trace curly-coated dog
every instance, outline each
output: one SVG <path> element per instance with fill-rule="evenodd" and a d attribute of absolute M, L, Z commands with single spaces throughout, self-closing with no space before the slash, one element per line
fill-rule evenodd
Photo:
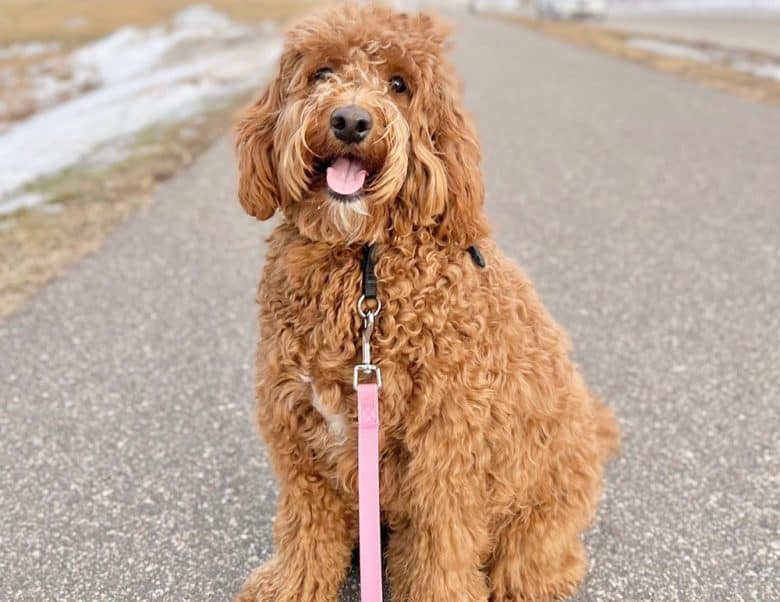
<path fill-rule="evenodd" d="M 282 220 L 271 235 L 259 294 L 261 339 L 257 353 L 258 420 L 280 485 L 273 555 L 248 578 L 236 599 L 242 602 L 336 602 L 357 540 L 357 431 L 352 369 L 359 362 L 361 321 L 355 307 L 361 292 L 362 245 L 374 243 L 379 296 L 383 304 L 374 338 L 374 356 L 382 371 L 380 450 L 382 520 L 391 532 L 385 556 L 393 600 L 407 602 L 467 602 L 545 600 L 574 593 L 587 568 L 580 534 L 593 518 L 601 491 L 603 463 L 617 446 L 618 431 L 611 412 L 590 393 L 568 355 L 567 336 L 548 314 L 528 279 L 491 242 L 485 217 L 479 147 L 475 130 L 462 108 L 452 69 L 444 60 L 446 28 L 430 15 L 406 15 L 383 7 L 341 6 L 296 25 L 288 34 L 277 74 L 258 102 L 246 110 L 238 126 L 239 194 L 244 210 L 262 220 L 279 211 Z"/>

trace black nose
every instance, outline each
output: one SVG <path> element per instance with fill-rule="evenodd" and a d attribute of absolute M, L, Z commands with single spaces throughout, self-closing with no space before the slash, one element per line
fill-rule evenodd
<path fill-rule="evenodd" d="M 332 133 L 340 140 L 347 143 L 358 143 L 365 139 L 372 127 L 372 119 L 369 113 L 360 107 L 355 105 L 349 105 L 337 109 L 332 113 L 330 121 Z"/>

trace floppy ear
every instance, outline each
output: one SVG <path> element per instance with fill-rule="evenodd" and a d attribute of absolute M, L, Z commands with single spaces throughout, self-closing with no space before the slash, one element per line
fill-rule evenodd
<path fill-rule="evenodd" d="M 448 73 L 443 75 L 437 104 L 438 120 L 433 136 L 435 149 L 444 166 L 446 177 L 447 197 L 437 229 L 439 238 L 465 246 L 470 246 L 488 234 L 488 228 L 483 209 L 484 201 L 484 186 L 480 168 L 481 154 L 476 132 L 471 120 L 460 107 L 460 95 L 458 86 L 452 74 Z"/>
<path fill-rule="evenodd" d="M 474 127 L 461 108 L 459 89 L 453 74 L 446 66 L 429 75 L 430 80 L 436 82 L 423 90 L 412 101 L 411 114 L 417 117 L 412 121 L 410 134 L 412 159 L 409 164 L 406 187 L 410 202 L 411 223 L 432 226 L 439 240 L 468 248 L 487 235 L 488 229 L 483 211 L 484 191 L 480 167 L 480 151 Z"/>
<path fill-rule="evenodd" d="M 289 80 L 289 72 L 293 61 L 288 50 L 282 57 L 278 72 L 258 101 L 244 111 L 237 125 L 237 140 L 236 145 L 239 168 L 239 189 L 238 194 L 241 205 L 247 213 L 261 220 L 269 219 L 275 212 L 280 203 L 273 149 L 274 143 L 274 132 L 284 101 Z"/>

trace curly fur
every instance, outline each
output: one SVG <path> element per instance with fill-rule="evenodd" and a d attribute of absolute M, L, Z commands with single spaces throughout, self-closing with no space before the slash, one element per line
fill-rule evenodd
<path fill-rule="evenodd" d="M 447 29 L 431 16 L 399 14 L 383 7 L 342 6 L 303 22 L 289 32 L 278 73 L 258 102 L 247 109 L 237 128 L 241 203 L 248 213 L 265 220 L 279 210 L 283 218 L 271 236 L 259 294 L 261 338 L 257 353 L 258 420 L 281 488 L 274 529 L 276 554 L 249 577 L 237 597 L 238 602 L 336 602 L 356 541 L 356 402 L 350 379 L 359 355 L 360 320 L 354 308 L 360 293 L 360 251 L 365 241 L 378 244 L 376 271 L 383 305 L 374 339 L 374 354 L 385 380 L 381 401 L 381 516 L 392 532 L 386 558 L 393 600 L 407 602 L 467 602 L 545 600 L 574 593 L 587 567 L 580 534 L 593 518 L 601 490 L 603 463 L 617 447 L 618 432 L 611 412 L 589 392 L 568 355 L 567 337 L 546 311 L 526 276 L 501 254 L 487 234 L 477 136 L 463 110 L 452 70 L 443 58 Z M 359 204 L 344 204 L 330 198 L 315 167 L 317 160 L 346 152 L 329 130 L 329 116 L 336 107 L 355 102 L 371 112 L 375 126 L 357 151 L 372 174 Z M 410 90 L 396 95 L 386 81 L 398 73 L 404 76 Z M 465 248 L 478 243 L 488 267 L 476 267 Z M 311 76 L 324 65 L 334 73 L 322 82 Z"/>

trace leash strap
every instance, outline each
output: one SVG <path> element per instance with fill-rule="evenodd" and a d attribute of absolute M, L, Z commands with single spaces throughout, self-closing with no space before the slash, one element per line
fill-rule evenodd
<path fill-rule="evenodd" d="M 359 488 L 358 492 L 359 514 L 359 541 L 361 602 L 382 602 L 382 574 L 381 551 L 379 486 L 379 444 L 378 386 L 374 383 L 357 385 L 358 407 L 358 466 Z"/>
<path fill-rule="evenodd" d="M 366 244 L 363 249 L 362 267 L 362 294 L 357 304 L 357 310 L 363 321 L 362 344 L 362 362 L 354 366 L 353 385 L 357 393 L 358 413 L 358 488 L 360 587 L 361 602 L 382 602 L 382 572 L 379 473 L 379 418 L 378 395 L 382 385 L 381 370 L 372 361 L 370 344 L 376 317 L 381 309 L 381 302 L 377 296 L 377 282 L 375 274 L 374 246 Z M 484 268 L 486 263 L 478 247 L 474 245 L 467 249 L 477 267 Z M 373 378 L 373 382 L 360 383 L 360 376 Z"/>
<path fill-rule="evenodd" d="M 362 269 L 362 294 L 357 304 L 357 311 L 363 320 L 362 341 L 362 362 L 354 366 L 353 385 L 357 393 L 358 413 L 358 493 L 360 580 L 361 602 L 382 602 L 382 571 L 379 480 L 379 418 L 378 395 L 382 385 L 380 368 L 372 362 L 371 349 L 371 338 L 375 325 L 375 320 L 381 309 L 381 303 L 377 296 L 377 283 L 374 268 L 373 245 L 365 245 L 363 250 Z M 361 383 L 361 377 L 370 381 Z"/>

